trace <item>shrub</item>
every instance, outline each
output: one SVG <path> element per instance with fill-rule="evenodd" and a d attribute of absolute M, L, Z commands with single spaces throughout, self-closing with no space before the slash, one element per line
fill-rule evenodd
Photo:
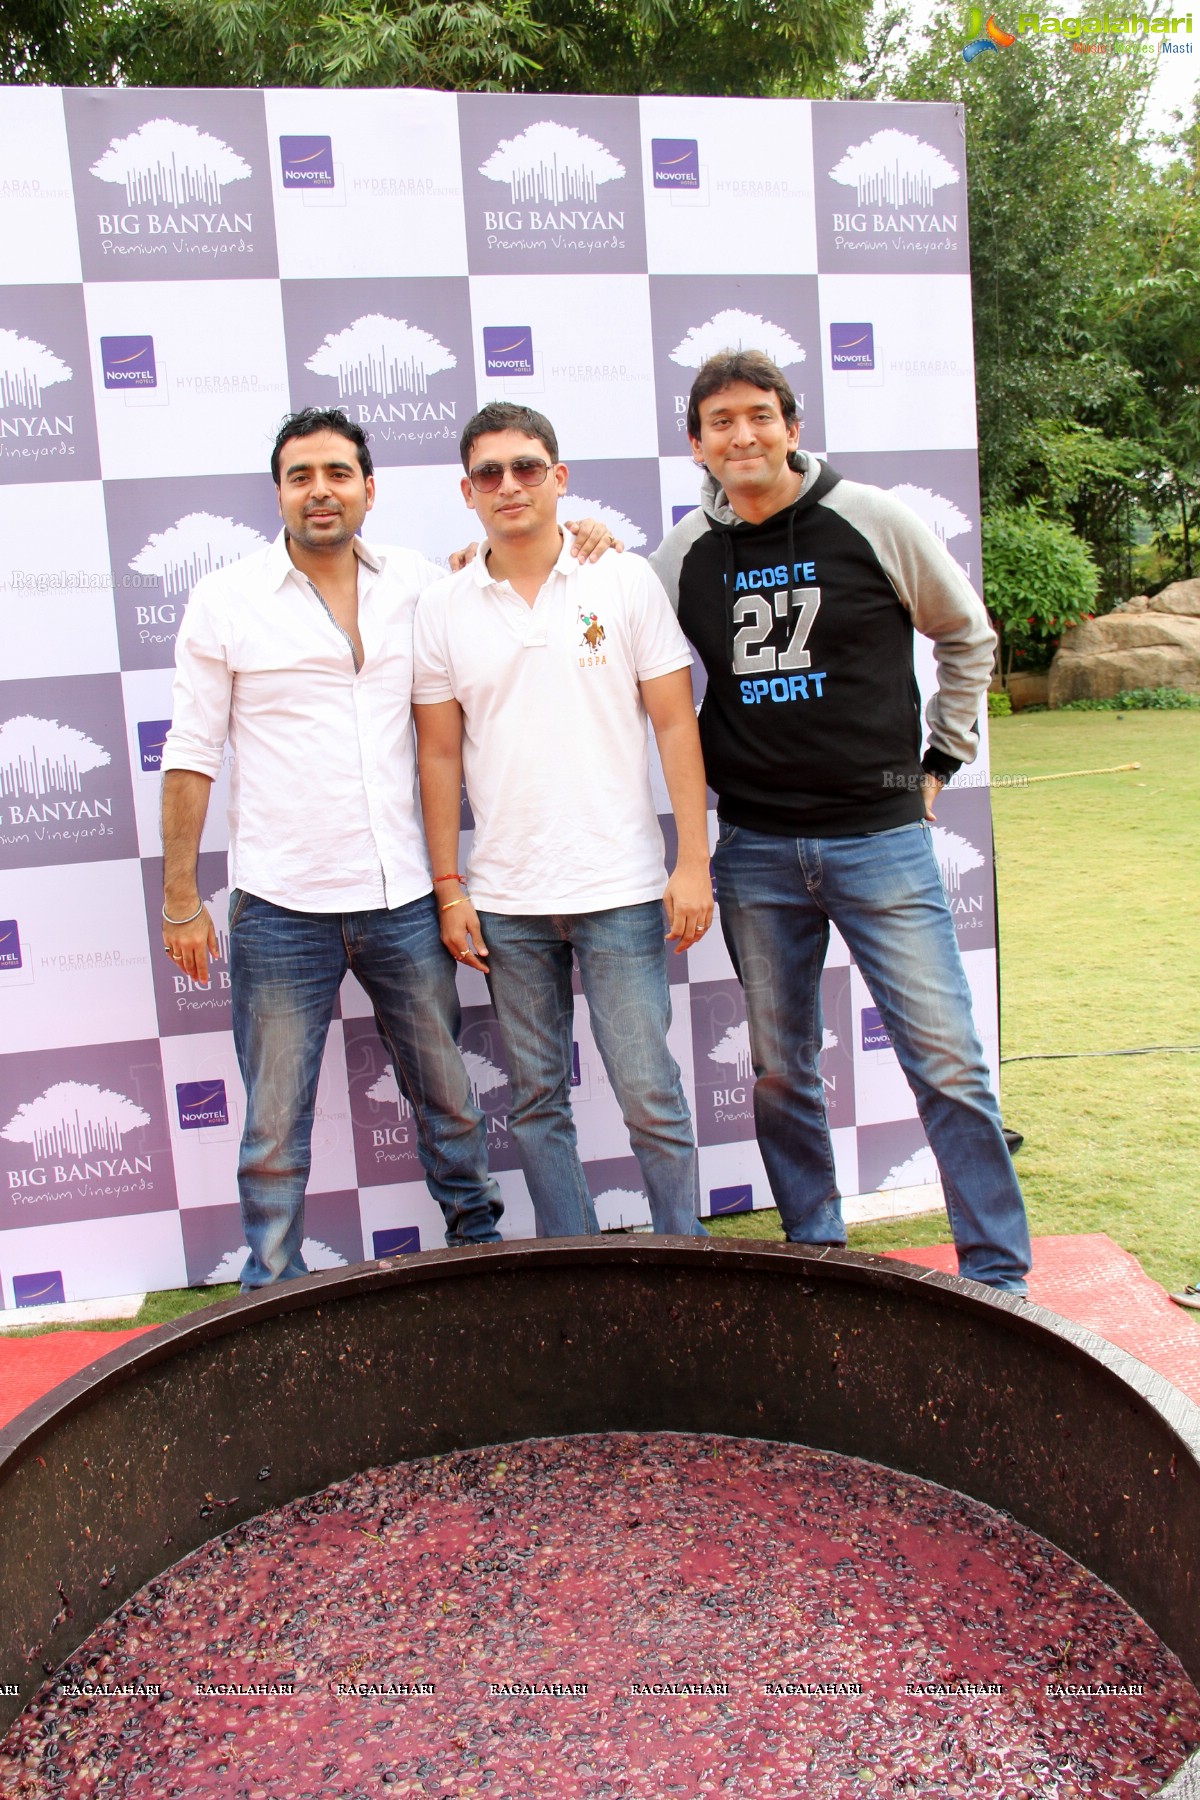
<path fill-rule="evenodd" d="M 987 697 L 987 710 L 989 718 L 1007 716 L 1012 715 L 1012 704 L 1009 695 L 1005 692 L 989 691 Z"/>
<path fill-rule="evenodd" d="M 1062 632 L 1092 615 L 1100 577 L 1087 546 L 1065 524 L 1045 517 L 1033 504 L 1018 508 L 1000 508 L 984 516 L 982 527 L 984 598 L 1001 637 L 1001 671 L 1006 682 L 1014 666 L 1047 667 Z"/>
<path fill-rule="evenodd" d="M 1065 703 L 1059 710 L 1105 710 L 1118 711 L 1141 710 L 1200 710 L 1200 695 L 1176 688 L 1160 687 L 1126 690 L 1116 696 L 1098 699 L 1081 699 Z"/>

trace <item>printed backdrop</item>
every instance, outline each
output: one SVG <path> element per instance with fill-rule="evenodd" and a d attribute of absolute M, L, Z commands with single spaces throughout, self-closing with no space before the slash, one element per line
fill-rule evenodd
<path fill-rule="evenodd" d="M 692 373 L 710 352 L 734 343 L 767 349 L 802 396 L 804 444 L 906 499 L 978 582 L 979 532 L 962 118 L 952 106 L 681 99 L 590 99 L 399 92 L 65 91 L 18 87 L 0 95 L 0 236 L 19 250 L 0 279 L 0 987 L 0 1279 L 4 1307 L 234 1278 L 243 1256 L 234 1173 L 244 1100 L 230 1035 L 226 937 L 208 990 L 177 974 L 160 950 L 159 772 L 177 627 L 194 580 L 269 540 L 279 526 L 267 455 L 280 415 L 307 402 L 341 405 L 371 432 L 380 495 L 368 531 L 442 559 L 471 534 L 458 489 L 457 436 L 475 406 L 497 396 L 534 403 L 554 420 L 572 476 L 564 515 L 599 514 L 644 555 L 699 494 L 683 423 Z M 305 1254 L 319 1268 L 442 1242 L 441 1220 L 420 1179 L 411 1119 L 355 981 L 345 983 L 319 1090 Z M 771 1203 L 752 1128 L 752 1085 L 744 1007 L 718 932 L 673 964 L 673 1040 L 697 1121 L 705 1212 L 731 1212 Z M 823 981 L 826 1089 L 844 1192 L 922 1184 L 937 1175 L 908 1091 L 859 974 L 836 938 Z M 942 799 L 935 838 L 990 1057 L 997 1057 L 995 942 L 986 751 Z M 581 1147 L 602 1222 L 610 1227 L 648 1219 L 639 1173 L 579 999 L 573 1083 Z M 527 1236 L 533 1219 L 507 1126 L 508 1076 L 482 977 L 463 973 L 464 1051 L 507 1206 L 506 1232 Z M 221 928 L 227 901 L 225 782 L 219 781 L 201 850 L 201 890 Z"/>

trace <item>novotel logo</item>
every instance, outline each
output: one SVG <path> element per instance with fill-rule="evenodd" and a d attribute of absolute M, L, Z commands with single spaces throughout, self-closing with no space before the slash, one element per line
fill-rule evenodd
<path fill-rule="evenodd" d="M 163 751 L 165 740 L 171 728 L 171 719 L 151 721 L 138 721 L 137 728 L 141 768 L 144 773 L 158 773 L 161 769 Z"/>
<path fill-rule="evenodd" d="M 529 377 L 535 374 L 531 327 L 525 326 L 484 326 L 483 331 L 485 374 L 490 376 L 511 377 Z"/>
<path fill-rule="evenodd" d="M 229 1125 L 229 1112 L 224 1080 L 210 1080 L 176 1083 L 176 1093 L 179 1122 L 181 1129 L 200 1129 Z"/>
<path fill-rule="evenodd" d="M 660 138 L 651 140 L 653 184 L 656 189 L 698 189 L 700 185 L 699 172 L 698 141 Z"/>
<path fill-rule="evenodd" d="M 149 336 L 122 336 L 118 337 L 102 337 L 100 342 L 105 389 L 154 388 L 158 385 L 153 338 Z"/>
<path fill-rule="evenodd" d="M 710 1216 L 719 1216 L 753 1210 L 753 1190 L 751 1184 L 741 1184 L 711 1189 L 709 1194 Z"/>
<path fill-rule="evenodd" d="M 59 1270 L 13 1276 L 13 1294 L 15 1306 L 19 1308 L 65 1303 L 65 1291 L 63 1277 Z"/>
<path fill-rule="evenodd" d="M 830 323 L 831 347 L 831 363 L 833 369 L 873 370 L 875 366 L 873 335 L 873 325 L 869 323 Z"/>
<path fill-rule="evenodd" d="M 331 138 L 327 136 L 283 136 L 279 140 L 283 188 L 332 189 L 336 186 L 334 170 Z"/>
<path fill-rule="evenodd" d="M 372 1231 L 373 1256 L 377 1258 L 416 1253 L 421 1251 L 420 1230 L 415 1226 L 391 1228 Z"/>
<path fill-rule="evenodd" d="M 891 1040 L 883 1024 L 879 1010 L 875 1007 L 864 1007 L 861 1012 L 861 1037 L 863 1051 L 884 1051 L 892 1048 Z"/>
<path fill-rule="evenodd" d="M 23 965 L 22 952 L 18 924 L 15 919 L 0 920 L 0 972 L 21 969 Z"/>

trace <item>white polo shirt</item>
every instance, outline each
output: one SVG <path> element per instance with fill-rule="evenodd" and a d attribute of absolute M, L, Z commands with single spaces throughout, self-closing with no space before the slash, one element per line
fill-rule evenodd
<path fill-rule="evenodd" d="M 305 576 L 291 564 L 283 532 L 270 547 L 203 577 L 192 591 L 177 641 L 172 727 L 164 746 L 162 770 L 191 770 L 216 778 L 227 739 L 234 755 L 229 816 L 231 884 L 287 909 L 317 912 L 357 911 L 404 905 L 430 891 L 430 872 L 416 801 L 415 752 L 411 727 L 412 625 L 418 594 L 444 572 L 414 551 L 355 543 L 358 560 L 358 620 L 365 661 L 357 671 L 349 640 Z"/>
<path fill-rule="evenodd" d="M 661 898 L 665 885 L 664 849 L 650 785 L 647 717 L 637 684 L 691 665 L 691 655 L 660 582 L 641 557 L 609 553 L 596 564 L 580 564 L 566 542 L 532 609 L 509 584 L 491 578 L 484 550 L 466 569 L 427 588 L 418 604 L 414 636 L 414 700 L 422 704 L 457 699 L 464 713 L 463 771 L 476 828 L 466 876 L 475 907 L 510 915 L 598 911 Z"/>

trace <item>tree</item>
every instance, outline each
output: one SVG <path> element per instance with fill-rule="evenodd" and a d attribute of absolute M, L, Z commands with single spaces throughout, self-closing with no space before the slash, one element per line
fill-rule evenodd
<path fill-rule="evenodd" d="M 1087 547 L 1065 523 L 1046 518 L 1033 506 L 1018 508 L 1000 508 L 984 515 L 982 530 L 986 604 L 1001 637 L 1000 664 L 1006 686 L 1015 662 L 1046 666 L 1062 631 L 1091 615 L 1100 579 Z"/>

